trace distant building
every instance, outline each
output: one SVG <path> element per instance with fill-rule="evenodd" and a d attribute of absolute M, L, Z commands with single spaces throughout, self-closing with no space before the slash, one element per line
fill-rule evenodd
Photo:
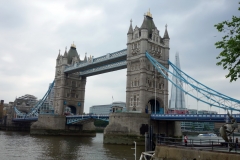
<path fill-rule="evenodd" d="M 171 96 L 169 102 L 169 109 L 175 108 L 176 109 L 182 109 L 186 108 L 184 93 L 185 92 L 183 92 L 178 88 L 174 85 L 172 85 L 171 92 Z M 176 53 L 175 58 L 175 65 L 180 69 L 181 69 L 180 64 L 179 53 Z M 172 81 L 180 87 L 183 86 L 183 82 L 178 80 L 177 80 L 175 76 L 173 76 L 172 79 Z M 174 70 L 173 69 L 173 74 L 178 75 L 176 76 L 181 76 L 180 74 L 182 73 L 178 73 Z"/>
<path fill-rule="evenodd" d="M 37 102 L 37 97 L 34 96 L 29 94 L 24 94 L 26 95 L 16 98 L 16 100 L 14 102 L 15 105 L 21 105 L 22 103 L 26 103 L 27 106 L 34 106 Z"/>
<path fill-rule="evenodd" d="M 54 87 L 52 87 L 51 91 L 48 96 L 45 102 L 46 102 L 51 106 L 53 106 L 54 96 Z M 51 82 L 49 85 L 49 89 L 52 84 Z"/>
<path fill-rule="evenodd" d="M 90 106 L 89 113 L 92 114 L 108 114 L 112 112 L 121 112 L 126 111 L 126 103 L 124 102 L 113 102 L 112 104 L 100 105 L 95 105 L 91 107 Z"/>
<path fill-rule="evenodd" d="M 198 114 L 219 114 L 215 111 L 210 111 L 204 110 L 200 110 L 199 109 Z"/>
<path fill-rule="evenodd" d="M 191 114 L 197 114 L 197 109 L 188 109 L 188 113 Z"/>
<path fill-rule="evenodd" d="M 54 86 L 51 90 L 51 91 L 45 101 L 43 105 L 41 106 L 40 111 L 41 114 L 46 113 L 54 113 L 53 100 L 54 102 Z M 52 84 L 51 82 L 49 85 L 49 90 L 50 88 L 50 87 Z"/>
<path fill-rule="evenodd" d="M 121 112 L 126 111 L 126 103 L 124 102 L 114 102 L 113 101 L 112 106 L 110 110 L 110 112 Z"/>
<path fill-rule="evenodd" d="M 197 131 L 213 131 L 215 127 L 214 122 L 181 122 L 181 128 L 182 130 Z"/>
<path fill-rule="evenodd" d="M 213 122 L 181 122 L 181 128 L 182 130 L 186 130 L 203 131 L 213 131 L 215 127 L 215 123 Z M 198 111 L 195 109 L 188 109 L 188 114 L 217 114 L 217 112 L 215 111 L 200 110 Z"/>
<path fill-rule="evenodd" d="M 109 114 L 112 106 L 112 104 L 108 104 L 104 105 L 95 105 L 91 107 L 90 106 L 89 114 Z"/>
<path fill-rule="evenodd" d="M 26 95 L 16 98 L 14 102 L 13 101 L 13 105 L 15 108 L 16 106 L 18 110 L 25 113 L 28 113 L 32 107 L 36 104 L 38 100 L 37 101 L 37 97 L 34 96 L 29 94 L 24 94 Z"/>
<path fill-rule="evenodd" d="M 181 129 L 183 130 L 187 130 L 191 131 L 189 130 L 200 131 L 213 131 L 215 127 L 214 124 L 214 122 L 183 122 L 185 121 L 181 122 Z M 185 108 L 181 109 L 175 109 L 169 108 L 171 109 L 168 109 L 167 113 L 170 114 L 217 114 L 217 112 L 215 111 L 200 110 L 198 111 L 195 109 L 189 109 Z"/>

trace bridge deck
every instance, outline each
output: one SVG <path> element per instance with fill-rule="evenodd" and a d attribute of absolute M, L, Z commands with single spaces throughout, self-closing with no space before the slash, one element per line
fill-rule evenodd
<path fill-rule="evenodd" d="M 195 122 L 193 121 L 204 122 L 230 122 L 230 120 L 227 114 L 151 114 L 151 119 L 154 120 L 174 121 L 188 121 Z M 83 120 L 90 119 L 98 119 L 107 120 L 109 119 L 109 115 L 74 115 L 72 116 L 66 116 L 66 117 L 67 124 L 73 123 Z M 11 121 L 18 122 L 22 122 L 37 121 L 38 118 L 36 117 L 34 118 L 15 118 Z M 233 114 L 232 117 L 233 117 L 238 121 L 236 122 L 240 122 L 240 114 Z"/>
<path fill-rule="evenodd" d="M 151 117 L 152 120 L 158 120 L 175 121 L 188 121 L 195 122 L 193 121 L 202 122 L 230 122 L 229 118 L 227 114 L 152 114 Z M 240 119 L 240 114 L 234 114 L 232 115 L 239 123 Z"/>

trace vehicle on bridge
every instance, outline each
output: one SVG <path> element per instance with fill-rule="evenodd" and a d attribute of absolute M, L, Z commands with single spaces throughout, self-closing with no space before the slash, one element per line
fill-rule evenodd
<path fill-rule="evenodd" d="M 188 109 L 184 108 L 180 109 L 170 108 L 169 110 L 168 108 L 167 114 L 189 114 L 189 113 Z"/>

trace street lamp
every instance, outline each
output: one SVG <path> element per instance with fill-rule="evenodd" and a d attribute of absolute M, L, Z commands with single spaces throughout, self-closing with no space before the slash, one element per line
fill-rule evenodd
<path fill-rule="evenodd" d="M 153 75 L 155 83 L 155 115 L 156 113 L 156 68 L 154 66 L 154 71 Z"/>

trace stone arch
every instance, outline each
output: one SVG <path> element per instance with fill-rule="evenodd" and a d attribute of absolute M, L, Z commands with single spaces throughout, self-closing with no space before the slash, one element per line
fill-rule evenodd
<path fill-rule="evenodd" d="M 146 105 L 145 112 L 150 114 L 152 113 L 155 113 L 155 97 L 154 96 L 150 97 L 147 101 L 145 107 Z M 162 99 L 157 97 L 156 98 L 156 113 L 159 114 L 164 114 L 164 104 Z"/>
<path fill-rule="evenodd" d="M 77 111 L 76 107 L 72 105 L 67 105 L 64 110 L 64 114 L 68 109 L 69 107 L 70 109 L 70 113 L 74 115 L 76 115 Z"/>

